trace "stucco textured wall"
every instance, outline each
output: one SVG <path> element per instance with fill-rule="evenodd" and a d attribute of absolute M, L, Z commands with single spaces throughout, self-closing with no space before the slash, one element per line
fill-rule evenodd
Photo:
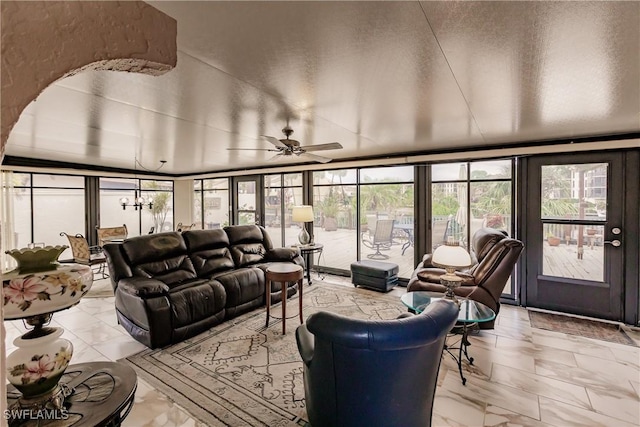
<path fill-rule="evenodd" d="M 0 129 L 0 163 L 3 159 L 5 146 L 10 132 L 25 107 L 32 101 L 49 85 L 59 79 L 86 70 L 107 70 L 137 72 L 155 75 L 160 75 L 174 68 L 177 62 L 177 24 L 175 20 L 145 3 L 140 1 L 73 1 L 5 1 L 0 3 L 1 26 Z M 4 341 L 0 347 L 0 384 L 6 384 Z M 0 414 L 6 409 L 6 389 L 3 385 L 0 389 Z M 3 342 L 6 336 L 3 324 L 0 330 Z M 6 426 L 7 420 L 0 416 L 0 426 Z M 0 305 L 0 320 L 4 319 Z"/>
<path fill-rule="evenodd" d="M 176 44 L 177 24 L 174 19 L 141 1 L 72 1 L 1 1 L 1 51 L 1 136 L 0 159 L 10 131 L 25 107 L 49 85 L 60 78 L 85 70 L 104 70 L 127 71 L 158 75 L 171 70 L 177 64 L 177 49 Z"/>

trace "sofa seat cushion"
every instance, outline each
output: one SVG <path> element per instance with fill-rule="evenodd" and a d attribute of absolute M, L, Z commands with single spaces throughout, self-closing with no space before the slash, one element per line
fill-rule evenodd
<path fill-rule="evenodd" d="M 254 300 L 263 298 L 265 290 L 265 278 L 264 273 L 261 269 L 255 268 L 239 268 L 239 269 L 218 275 L 216 275 L 215 280 L 221 283 L 226 293 L 226 307 L 229 308 L 241 305 Z"/>
<path fill-rule="evenodd" d="M 171 289 L 168 296 L 170 303 L 173 328 L 177 328 L 189 325 L 209 317 L 225 309 L 226 297 L 224 289 L 220 283 L 214 280 L 209 280 L 199 279 L 176 286 Z"/>

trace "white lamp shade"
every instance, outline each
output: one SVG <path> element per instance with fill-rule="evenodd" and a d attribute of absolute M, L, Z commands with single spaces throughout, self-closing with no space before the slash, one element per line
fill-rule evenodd
<path fill-rule="evenodd" d="M 312 206 L 306 205 L 299 206 L 294 206 L 292 209 L 292 220 L 295 222 L 310 222 L 314 221 L 314 216 Z"/>
<path fill-rule="evenodd" d="M 433 253 L 432 258 L 432 264 L 444 267 L 448 267 L 461 268 L 470 266 L 472 263 L 470 255 L 462 246 L 446 244 L 438 247 Z"/>

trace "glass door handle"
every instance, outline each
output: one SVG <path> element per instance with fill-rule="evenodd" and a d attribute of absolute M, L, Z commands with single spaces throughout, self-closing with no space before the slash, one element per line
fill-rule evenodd
<path fill-rule="evenodd" d="M 611 241 L 605 241 L 602 243 L 606 244 L 610 244 L 615 247 L 620 247 L 621 245 L 621 241 L 616 239 L 615 239 Z"/>

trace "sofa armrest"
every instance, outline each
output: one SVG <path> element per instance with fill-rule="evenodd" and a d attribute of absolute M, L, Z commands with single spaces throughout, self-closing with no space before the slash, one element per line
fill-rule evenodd
<path fill-rule="evenodd" d="M 417 278 L 421 281 L 428 283 L 440 284 L 440 280 L 442 275 L 446 273 L 446 269 L 436 268 L 424 268 L 417 271 Z M 459 286 L 477 286 L 473 275 L 463 272 L 456 272 L 455 274 L 463 279 Z"/>
<path fill-rule="evenodd" d="M 118 284 L 118 289 L 122 292 L 138 297 L 145 298 L 167 294 L 169 290 L 169 286 L 159 280 L 143 278 L 127 278 L 119 281 Z"/>
<path fill-rule="evenodd" d="M 308 330 L 304 324 L 299 326 L 296 330 L 296 339 L 299 352 L 304 363 L 308 367 L 311 363 L 313 358 L 314 352 L 314 336 Z"/>
<path fill-rule="evenodd" d="M 460 286 L 477 286 L 477 284 L 473 275 L 468 273 L 462 272 L 456 272 L 456 275 L 462 278 L 462 283 L 461 281 Z"/>
<path fill-rule="evenodd" d="M 297 256 L 300 256 L 300 252 L 299 248 L 292 247 L 292 248 L 283 247 L 279 248 L 274 248 L 267 252 L 265 259 L 268 261 L 294 261 Z"/>
<path fill-rule="evenodd" d="M 417 275 L 418 279 L 424 282 L 440 284 L 440 277 L 446 273 L 444 269 L 432 267 L 430 268 L 423 268 L 417 270 Z"/>

